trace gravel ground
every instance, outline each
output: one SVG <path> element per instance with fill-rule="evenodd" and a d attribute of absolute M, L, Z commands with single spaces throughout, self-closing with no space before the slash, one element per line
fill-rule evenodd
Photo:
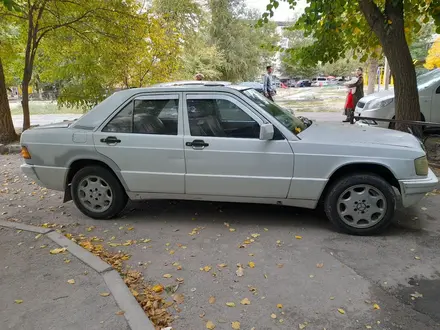
<path fill-rule="evenodd" d="M 131 255 L 127 265 L 140 270 L 152 284 L 160 283 L 185 296 L 184 302 L 171 309 L 176 318 L 172 329 L 205 329 L 208 321 L 214 323 L 217 329 L 232 329 L 232 322 L 240 322 L 240 329 L 370 329 L 438 329 L 440 325 L 440 307 L 437 302 L 440 291 L 440 224 L 437 219 L 440 209 L 440 201 L 436 193 L 426 197 L 418 206 L 397 213 L 395 224 L 385 234 L 375 237 L 356 237 L 336 233 L 320 212 L 283 207 L 239 204 L 172 201 L 153 201 L 129 204 L 123 216 L 110 221 L 96 221 L 83 216 L 71 202 L 62 205 L 62 194 L 41 188 L 24 177 L 19 170 L 20 160 L 18 155 L 0 157 L 0 219 L 14 219 L 26 223 L 41 224 L 47 222 L 66 225 L 67 232 L 102 238 L 107 249 L 123 250 Z M 242 271 L 244 276 L 236 275 Z"/>

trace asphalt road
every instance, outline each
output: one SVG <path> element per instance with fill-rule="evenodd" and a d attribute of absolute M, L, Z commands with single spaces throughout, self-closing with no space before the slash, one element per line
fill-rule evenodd
<path fill-rule="evenodd" d="M 41 224 L 46 222 L 66 225 L 67 232 L 102 238 L 105 248 L 125 251 L 132 255 L 127 265 L 143 271 L 145 278 L 153 284 L 160 283 L 175 290 L 179 279 L 181 283 L 176 290 L 185 296 L 184 303 L 170 308 L 176 318 L 172 330 L 205 329 L 208 320 L 216 325 L 216 329 L 231 329 L 232 322 L 239 321 L 242 329 L 336 329 L 439 329 L 440 325 L 440 245 L 439 198 L 437 194 L 429 195 L 418 205 L 396 215 L 395 224 L 384 235 L 373 237 L 356 237 L 336 233 L 320 212 L 285 207 L 202 202 L 156 201 L 130 203 L 122 217 L 109 221 L 96 221 L 83 216 L 71 202 L 62 205 L 62 194 L 40 188 L 22 176 L 19 169 L 20 160 L 18 155 L 0 157 L 0 219 L 14 218 L 26 223 Z M 244 276 L 236 276 L 241 267 Z"/>

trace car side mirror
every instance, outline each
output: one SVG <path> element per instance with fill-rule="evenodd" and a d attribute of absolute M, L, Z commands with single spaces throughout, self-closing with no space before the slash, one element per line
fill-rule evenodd
<path fill-rule="evenodd" d="M 262 124 L 260 127 L 260 132 L 259 139 L 262 140 L 272 140 L 274 135 L 274 128 L 272 124 Z"/>

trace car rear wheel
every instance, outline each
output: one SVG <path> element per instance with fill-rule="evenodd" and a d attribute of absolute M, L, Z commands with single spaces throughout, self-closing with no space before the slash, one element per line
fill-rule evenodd
<path fill-rule="evenodd" d="M 396 197 L 392 186 L 380 176 L 366 173 L 348 176 L 341 178 L 334 182 L 328 191 L 324 201 L 324 207 L 326 214 L 329 219 L 339 230 L 350 234 L 359 235 L 370 235 L 379 233 L 389 226 L 392 220 L 394 214 L 396 203 Z"/>
<path fill-rule="evenodd" d="M 114 174 L 105 168 L 98 166 L 89 166 L 81 169 L 73 176 L 71 187 L 71 192 L 73 200 L 78 209 L 84 214 L 92 218 L 99 219 L 109 219 L 118 215 L 124 208 L 127 202 L 127 196 L 122 186 Z"/>

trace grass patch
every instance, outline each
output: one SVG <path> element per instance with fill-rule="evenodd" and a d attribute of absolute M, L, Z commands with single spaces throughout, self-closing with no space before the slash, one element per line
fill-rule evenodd
<path fill-rule="evenodd" d="M 30 101 L 29 103 L 31 115 L 37 115 L 60 114 L 82 114 L 84 113 L 82 109 L 74 107 L 69 108 L 64 106 L 58 106 L 57 102 L 45 101 Z M 12 115 L 20 115 L 23 113 L 21 103 L 19 102 L 10 102 L 11 111 Z"/>

